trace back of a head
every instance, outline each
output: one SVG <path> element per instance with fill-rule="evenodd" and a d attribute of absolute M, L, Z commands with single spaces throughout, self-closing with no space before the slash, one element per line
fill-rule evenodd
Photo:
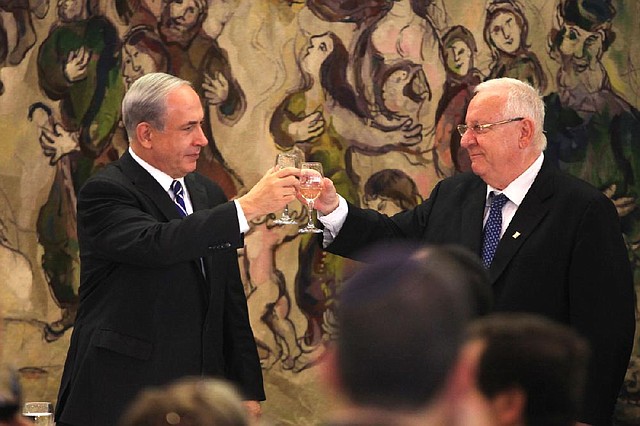
<path fill-rule="evenodd" d="M 217 379 L 204 379 L 195 377 L 180 380 L 170 385 L 163 387 L 147 389 L 141 392 L 122 417 L 120 426 L 163 426 L 170 425 L 191 426 L 244 426 L 249 425 L 248 415 L 242 403 L 240 395 L 230 383 Z"/>
<path fill-rule="evenodd" d="M 369 263 L 358 271 L 345 284 L 339 296 L 337 312 L 338 326 L 337 351 L 338 375 L 345 394 L 353 403 L 363 406 L 371 406 L 393 411 L 422 409 L 442 390 L 456 361 L 469 313 L 469 297 L 464 285 L 460 285 L 460 277 L 455 262 L 438 258 L 425 261 L 415 256 L 415 247 L 387 245 L 376 249 L 363 258 Z"/>
<path fill-rule="evenodd" d="M 514 388 L 520 388 L 526 394 L 526 407 L 524 411 L 524 424 L 531 426 L 566 426 L 573 425 L 581 402 L 586 373 L 588 350 L 586 342 L 568 327 L 538 315 L 521 313 L 501 313 L 491 315 L 474 321 L 468 329 L 468 341 L 482 341 L 485 347 L 479 358 L 477 381 L 480 390 L 489 400 L 504 391 Z"/>
<path fill-rule="evenodd" d="M 456 263 L 458 271 L 460 274 L 460 282 L 468 289 L 470 298 L 471 307 L 471 316 L 474 317 L 486 315 L 490 313 L 493 307 L 494 299 L 488 272 L 481 262 L 478 256 L 463 246 L 452 244 L 434 246 L 427 246 L 421 249 L 413 256 L 424 259 L 427 263 L 430 259 L 442 259 L 441 261 L 451 261 Z"/>

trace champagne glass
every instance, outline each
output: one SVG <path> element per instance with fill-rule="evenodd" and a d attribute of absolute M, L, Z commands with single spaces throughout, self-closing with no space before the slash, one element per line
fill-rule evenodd
<path fill-rule="evenodd" d="M 303 162 L 301 166 L 299 189 L 300 193 L 308 204 L 308 223 L 306 227 L 299 230 L 299 233 L 320 233 L 324 231 L 314 226 L 312 218 L 312 212 L 314 208 L 314 202 L 321 193 L 323 185 L 323 177 L 322 164 L 318 162 Z"/>
<path fill-rule="evenodd" d="M 291 153 L 278 153 L 276 159 L 276 166 L 281 169 L 287 167 L 299 167 L 299 156 L 295 154 Z M 279 219 L 274 220 L 274 224 L 283 225 L 297 224 L 297 221 L 290 217 L 288 207 L 288 203 L 285 207 Z"/>
<path fill-rule="evenodd" d="M 23 416 L 29 418 L 33 424 L 43 426 L 53 426 L 53 408 L 51 402 L 26 402 L 23 407 Z"/>

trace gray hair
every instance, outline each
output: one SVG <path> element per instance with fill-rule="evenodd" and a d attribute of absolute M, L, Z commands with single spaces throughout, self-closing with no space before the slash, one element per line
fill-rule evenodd
<path fill-rule="evenodd" d="M 142 122 L 147 122 L 159 130 L 164 130 L 166 110 L 166 98 L 171 91 L 181 86 L 185 85 L 192 86 L 192 84 L 188 81 L 172 75 L 163 73 L 150 73 L 141 77 L 133 83 L 125 95 L 122 104 L 122 119 L 130 141 L 135 137 L 137 125 Z"/>
<path fill-rule="evenodd" d="M 521 81 L 513 78 L 504 77 L 485 81 L 476 86 L 474 93 L 488 92 L 490 91 L 506 95 L 506 102 L 503 109 L 505 115 L 504 119 L 519 117 L 530 118 L 534 123 L 534 145 L 542 151 L 546 148 L 547 141 L 543 131 L 545 112 L 545 106 L 542 98 L 538 90 L 527 83 Z"/>

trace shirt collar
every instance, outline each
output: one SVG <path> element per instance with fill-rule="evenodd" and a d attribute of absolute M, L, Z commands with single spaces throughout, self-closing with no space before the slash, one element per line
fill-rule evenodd
<path fill-rule="evenodd" d="M 134 160 L 150 174 L 162 187 L 166 192 L 170 192 L 170 186 L 174 180 L 178 180 L 182 185 L 184 189 L 185 186 L 184 177 L 177 179 L 173 178 L 167 174 L 151 165 L 141 158 L 129 147 L 129 152 Z"/>
<path fill-rule="evenodd" d="M 544 154 L 542 152 L 537 159 L 524 172 L 508 185 L 505 189 L 501 191 L 489 185 L 487 187 L 486 199 L 488 200 L 489 196 L 492 192 L 505 194 L 509 200 L 517 206 L 519 207 L 538 174 L 542 166 L 544 158 Z"/>

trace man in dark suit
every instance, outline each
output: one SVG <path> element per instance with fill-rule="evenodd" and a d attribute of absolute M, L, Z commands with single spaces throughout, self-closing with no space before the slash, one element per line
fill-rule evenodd
<path fill-rule="evenodd" d="M 331 181 L 325 178 L 323 193 L 315 204 L 325 227 L 324 244 L 328 251 L 345 256 L 355 256 L 358 250 L 381 240 L 399 238 L 420 240 L 431 243 L 458 243 L 483 256 L 489 271 L 495 298 L 494 308 L 499 311 L 521 311 L 538 313 L 573 327 L 589 341 L 592 350 L 584 406 L 577 420 L 589 424 L 610 424 L 616 399 L 628 364 L 634 333 L 634 295 L 631 272 L 615 208 L 609 199 L 587 183 L 560 172 L 545 161 L 543 153 L 547 141 L 542 130 L 545 106 L 536 90 L 518 80 L 503 78 L 486 81 L 478 86 L 468 108 L 465 124 L 457 126 L 462 136 L 461 145 L 469 152 L 473 173 L 460 174 L 443 180 L 434 189 L 429 198 L 416 208 L 388 217 L 374 211 L 357 208 L 338 196 Z M 493 199 L 503 198 L 500 194 L 506 195 L 506 204 L 491 215 L 490 206 Z M 495 230 L 493 253 L 490 244 L 483 244 L 485 231 Z M 483 222 L 492 224 L 483 231 Z"/>
<path fill-rule="evenodd" d="M 207 142 L 201 127 L 204 114 L 199 97 L 187 81 L 166 74 L 154 73 L 142 77 L 131 86 L 123 101 L 123 119 L 130 141 L 129 151 L 86 182 L 78 197 L 78 231 L 81 259 L 80 305 L 62 378 L 56 410 L 57 425 L 96 426 L 114 426 L 126 406 L 143 387 L 164 384 L 186 375 L 221 376 L 234 382 L 245 395 L 247 408 L 258 415 L 264 395 L 260 365 L 248 316 L 245 296 L 239 272 L 236 249 L 243 245 L 242 233 L 249 229 L 248 221 L 282 208 L 295 198 L 296 169 L 270 170 L 246 195 L 229 203 L 221 189 L 209 180 L 193 172 L 200 152 Z"/>

